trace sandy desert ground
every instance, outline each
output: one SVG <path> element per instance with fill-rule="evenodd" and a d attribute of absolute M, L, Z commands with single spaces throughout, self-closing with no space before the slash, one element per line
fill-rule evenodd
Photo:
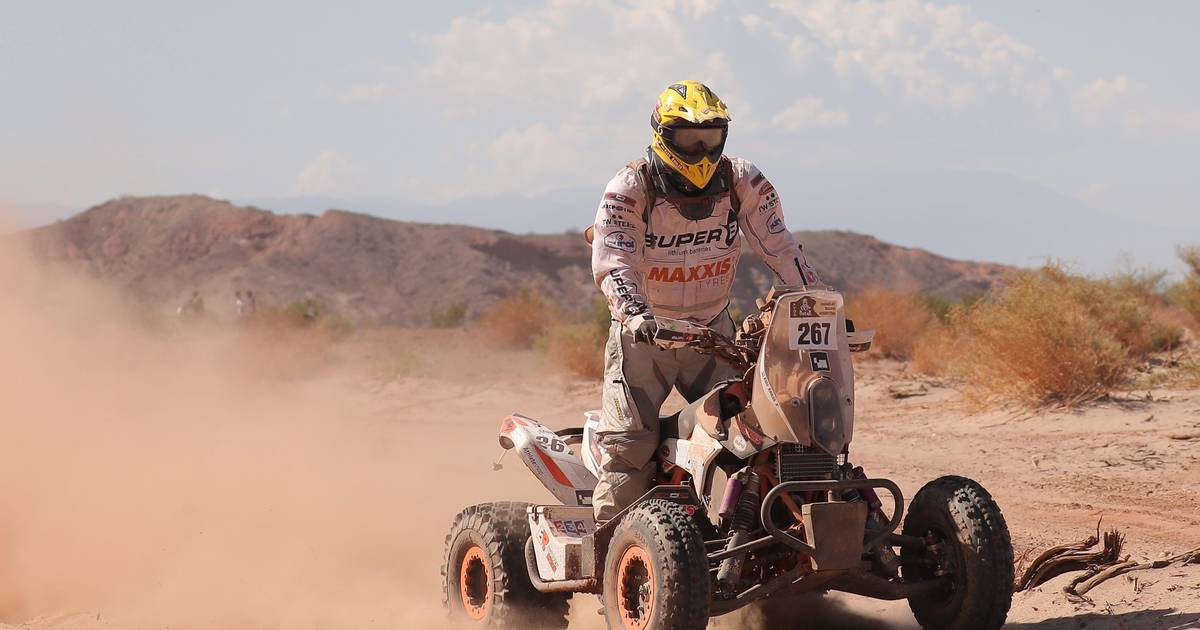
<path fill-rule="evenodd" d="M 511 457 L 495 472 L 497 422 L 514 410 L 559 426 L 575 423 L 598 401 L 598 387 L 554 374 L 534 352 L 504 352 L 479 345 L 472 331 L 374 330 L 334 343 L 310 336 L 215 325 L 182 328 L 147 324 L 111 294 L 80 284 L 0 267 L 0 282 L 8 299 L 0 304 L 0 423 L 0 629 L 423 628 L 444 626 L 437 586 L 443 535 L 457 509 L 472 503 L 498 499 L 546 500 L 550 495 Z M 900 364 L 878 361 L 860 365 L 860 410 L 851 456 L 873 475 L 893 477 L 910 497 L 924 481 L 951 472 L 982 481 L 1003 507 L 1018 553 L 1084 537 L 1099 519 L 1126 532 L 1131 555 L 1152 559 L 1200 546 L 1200 439 L 1178 439 L 1200 434 L 1200 392 L 1156 390 L 1074 411 L 971 413 L 954 387 L 908 376 Z M 1066 576 L 1015 597 L 1011 628 L 1200 628 L 1200 565 L 1136 573 L 1138 581 L 1116 578 L 1093 591 L 1095 606 L 1073 606 L 1059 592 Z M 831 595 L 797 618 L 796 628 L 916 628 L 906 605 Z M 572 627 L 602 628 L 594 597 L 577 597 Z M 757 625 L 752 612 L 722 623 L 727 627 Z M 891 393 L 897 386 L 925 393 L 899 400 Z"/>

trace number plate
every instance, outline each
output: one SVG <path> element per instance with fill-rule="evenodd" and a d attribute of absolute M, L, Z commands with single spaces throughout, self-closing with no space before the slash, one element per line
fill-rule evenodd
<path fill-rule="evenodd" d="M 789 348 L 793 350 L 836 350 L 837 322 L 837 317 L 797 317 L 790 318 L 789 329 Z"/>

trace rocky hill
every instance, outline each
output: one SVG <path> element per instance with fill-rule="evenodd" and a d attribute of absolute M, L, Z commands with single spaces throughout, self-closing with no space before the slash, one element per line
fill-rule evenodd
<path fill-rule="evenodd" d="M 39 259 L 78 268 L 122 287 L 151 308 L 172 309 L 194 290 L 200 291 L 213 312 L 232 312 L 232 293 L 239 289 L 253 289 L 261 303 L 286 304 L 308 296 L 327 303 L 357 322 L 428 325 L 431 311 L 462 302 L 473 316 L 504 295 L 522 286 L 532 286 L 569 306 L 587 304 L 599 294 L 590 277 L 590 250 L 578 234 L 520 235 L 474 227 L 401 222 L 348 211 L 329 210 L 320 215 L 280 215 L 196 195 L 161 197 L 125 197 L 96 206 L 71 218 L 29 231 L 33 252 Z M 1008 269 L 1001 265 L 950 260 L 925 251 L 892 245 L 864 235 L 841 231 L 796 232 L 810 259 L 828 283 L 850 292 L 876 282 L 950 297 L 986 290 Z M 769 270 L 751 254 L 743 258 L 735 285 L 735 305 L 744 308 L 770 284 Z"/>

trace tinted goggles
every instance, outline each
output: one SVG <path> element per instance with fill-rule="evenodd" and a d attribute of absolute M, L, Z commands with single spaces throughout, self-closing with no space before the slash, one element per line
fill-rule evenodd
<path fill-rule="evenodd" d="M 672 129 L 668 141 L 675 150 L 687 156 L 700 157 L 720 150 L 725 141 L 728 127 L 678 127 Z"/>

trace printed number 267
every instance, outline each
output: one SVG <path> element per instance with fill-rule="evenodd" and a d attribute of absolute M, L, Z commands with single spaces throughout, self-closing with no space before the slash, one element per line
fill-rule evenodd
<path fill-rule="evenodd" d="M 805 322 L 799 324 L 799 332 L 798 343 L 803 344 L 807 344 L 818 345 L 826 343 L 829 339 L 829 332 L 832 324 L 827 323 L 811 323 Z"/>

